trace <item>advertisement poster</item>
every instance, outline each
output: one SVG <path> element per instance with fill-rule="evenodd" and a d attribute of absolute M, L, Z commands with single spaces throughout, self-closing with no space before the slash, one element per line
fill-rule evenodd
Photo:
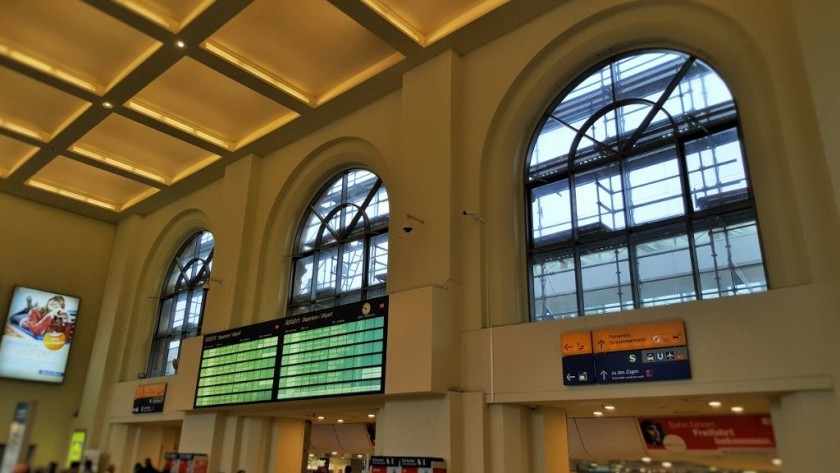
<path fill-rule="evenodd" d="M 75 327 L 80 298 L 23 287 L 16 287 L 13 293 L 0 344 L 0 377 L 56 383 L 62 383 Z"/>
<path fill-rule="evenodd" d="M 770 415 L 745 415 L 739 416 L 666 417 L 660 418 L 637 418 L 647 450 L 651 452 L 660 451 L 695 451 L 772 450 L 776 447 Z"/>
<path fill-rule="evenodd" d="M 72 463 L 75 462 L 82 463 L 86 438 L 86 430 L 75 430 L 71 436 L 70 444 L 66 461 L 65 466 L 69 468 Z"/>

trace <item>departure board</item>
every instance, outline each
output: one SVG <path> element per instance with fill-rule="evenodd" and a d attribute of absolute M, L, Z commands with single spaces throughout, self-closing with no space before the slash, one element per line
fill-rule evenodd
<path fill-rule="evenodd" d="M 265 402 L 273 400 L 278 360 L 278 352 L 281 333 L 281 322 L 276 320 L 207 335 L 204 338 L 195 399 L 195 407 L 202 407 Z"/>
<path fill-rule="evenodd" d="M 335 307 L 320 312 L 285 318 L 277 396 L 277 400 L 283 400 L 383 392 L 387 310 L 389 301 L 385 297 L 358 303 Z"/>
<path fill-rule="evenodd" d="M 279 319 L 216 333 L 205 335 L 199 369 L 194 407 L 198 408 L 322 397 L 383 393 L 387 326 L 388 298 L 382 297 L 311 313 Z"/>

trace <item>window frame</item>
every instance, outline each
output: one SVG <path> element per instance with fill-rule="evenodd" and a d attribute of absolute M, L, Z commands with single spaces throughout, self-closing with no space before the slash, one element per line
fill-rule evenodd
<path fill-rule="evenodd" d="M 755 224 L 760 262 L 763 272 L 763 290 L 769 290 L 770 286 L 752 184 L 750 177 L 737 101 L 730 94 L 731 102 L 707 104 L 704 109 L 723 111 L 723 115 L 693 128 L 687 120 L 691 112 L 684 111 L 676 120 L 665 107 L 681 83 L 698 63 L 712 71 L 729 91 L 729 85 L 717 71 L 696 56 L 676 50 L 663 48 L 648 48 L 634 50 L 612 56 L 596 64 L 580 74 L 552 100 L 532 132 L 525 157 L 523 179 L 526 230 L 526 266 L 530 320 L 535 321 L 588 315 L 584 299 L 581 263 L 582 249 L 620 240 L 628 253 L 632 306 L 628 310 L 650 306 L 640 299 L 641 286 L 636 246 L 641 235 L 655 234 L 657 230 L 680 227 L 688 240 L 695 300 L 704 299 L 695 243 L 694 223 L 744 213 Z M 703 209 L 696 209 L 687 155 L 688 144 L 732 130 L 736 131 L 746 195 L 742 199 Z M 641 186 L 631 187 L 628 167 L 636 159 L 642 161 L 647 154 L 664 153 L 669 143 L 673 148 L 680 193 L 668 198 L 682 200 L 681 213 L 633 224 L 633 211 L 641 206 L 633 202 L 631 192 Z M 576 199 L 579 189 L 575 179 L 613 166 L 618 168 L 623 224 L 621 228 L 595 228 L 592 233 L 581 232 Z M 658 91 L 659 96 L 656 102 L 634 96 L 619 98 L 617 94 L 616 64 L 625 59 L 650 53 L 671 53 L 685 58 L 680 70 L 669 79 L 667 87 Z M 537 296 L 538 277 L 535 265 L 552 261 L 561 254 L 571 255 L 574 266 L 574 287 L 577 300 L 577 311 L 574 315 L 563 311 L 557 316 L 551 313 L 537 314 L 539 299 L 549 300 L 544 290 Z M 579 122 L 555 114 L 566 99 L 577 87 L 609 68 L 611 99 L 597 103 L 600 107 L 593 113 L 591 108 L 579 114 L 586 119 L 577 130 L 570 124 Z M 568 208 L 559 210 L 560 222 L 555 224 L 562 230 L 538 237 L 534 222 L 536 201 L 551 192 L 551 186 L 568 190 Z M 587 136 L 592 143 L 593 152 L 602 154 L 588 162 L 578 162 L 579 146 L 592 125 L 611 113 L 616 117 L 614 151 L 606 144 Z M 560 149 L 547 160 L 535 162 L 535 150 L 546 127 L 551 122 L 576 132 L 568 149 Z M 652 107 L 636 130 L 623 143 L 619 124 L 620 108 L 639 104 Z M 639 140 L 653 131 L 646 129 L 662 111 L 668 118 L 658 127 L 671 128 L 670 138 L 656 138 L 640 144 Z M 561 297 L 571 293 L 564 287 L 556 293 Z M 543 267 L 538 274 L 547 274 Z M 598 100 L 597 91 L 592 100 Z"/>
<path fill-rule="evenodd" d="M 386 294 L 388 255 L 387 247 L 390 221 L 390 199 L 385 185 L 380 176 L 370 170 L 353 166 L 332 176 L 315 194 L 308 204 L 297 228 L 291 262 L 289 290 L 285 311 L 287 316 L 303 314 Z M 346 279 L 343 272 L 344 254 L 341 250 L 356 242 L 362 242 L 362 263 L 359 286 L 343 291 L 342 286 Z M 370 174 L 374 179 L 360 206 L 348 201 L 348 180 L 351 175 L 358 172 Z M 370 271 L 375 247 L 373 241 L 384 236 L 386 245 L 385 260 L 385 279 L 372 284 Z M 319 292 L 318 288 L 322 286 L 315 276 L 321 272 L 321 255 L 332 251 L 336 252 L 334 279 L 330 290 Z M 304 299 L 298 291 L 298 263 L 312 257 L 311 266 L 312 275 L 309 279 L 308 298 Z M 332 207 L 323 216 L 319 212 L 318 203 L 340 180 L 341 192 L 340 202 Z M 356 208 L 355 213 L 344 230 L 332 231 L 329 224 L 338 214 L 349 208 Z M 384 193 L 388 207 L 387 212 L 372 219 L 368 212 L 380 191 Z M 304 249 L 307 224 L 314 214 L 320 221 L 310 248 Z M 384 201 L 376 201 L 379 206 Z"/>
<path fill-rule="evenodd" d="M 180 246 L 173 256 L 161 284 L 147 367 L 146 375 L 150 377 L 173 375 L 177 373 L 177 367 L 183 340 L 201 335 L 203 319 L 215 248 L 215 238 L 212 233 L 206 230 L 201 230 L 191 234 Z M 179 328 L 175 330 L 175 315 L 178 311 L 177 303 L 180 298 L 184 300 L 183 316 Z M 212 245 L 206 257 L 201 257 L 204 247 L 203 239 L 207 234 L 212 241 Z M 194 326 L 189 326 L 192 308 L 196 301 L 197 296 L 200 307 L 193 314 L 197 320 Z M 178 339 L 178 348 L 174 358 L 169 355 L 172 349 L 171 343 Z M 190 276 L 189 272 L 196 264 L 200 265 L 194 275 Z M 188 254 L 190 259 L 184 259 Z M 168 327 L 163 327 L 164 322 Z"/>

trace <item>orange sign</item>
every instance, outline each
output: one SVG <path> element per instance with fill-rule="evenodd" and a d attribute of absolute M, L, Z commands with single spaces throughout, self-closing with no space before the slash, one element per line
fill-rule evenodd
<path fill-rule="evenodd" d="M 581 331 L 579 332 L 565 332 L 561 333 L 561 356 L 565 356 L 583 354 L 590 354 L 593 352 L 592 341 L 592 333 L 588 331 Z"/>
<path fill-rule="evenodd" d="M 685 329 L 683 321 L 666 322 L 638 325 L 592 331 L 592 340 L 594 352 L 598 353 L 642 349 L 659 348 L 686 345 Z"/>
<path fill-rule="evenodd" d="M 166 389 L 166 383 L 156 384 L 140 385 L 136 387 L 135 392 L 135 399 L 140 399 L 162 397 L 165 395 Z"/>

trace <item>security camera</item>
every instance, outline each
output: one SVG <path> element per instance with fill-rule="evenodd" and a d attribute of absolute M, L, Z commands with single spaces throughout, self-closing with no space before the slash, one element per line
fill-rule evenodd
<path fill-rule="evenodd" d="M 409 214 L 410 215 L 406 215 L 406 219 L 403 227 L 402 228 L 403 232 L 407 234 L 412 232 L 414 230 L 414 226 L 411 222 L 416 222 L 420 224 L 424 224 L 423 220 L 413 216 Z"/>

